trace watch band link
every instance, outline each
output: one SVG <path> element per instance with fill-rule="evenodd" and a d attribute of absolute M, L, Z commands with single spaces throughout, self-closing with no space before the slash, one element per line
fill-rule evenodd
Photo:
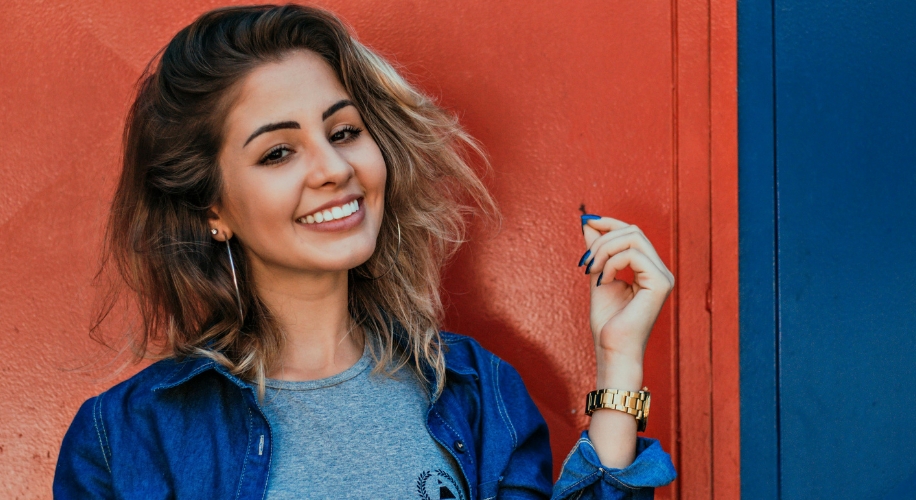
<path fill-rule="evenodd" d="M 590 392 L 587 397 L 586 408 L 586 414 L 590 416 L 595 410 L 603 408 L 613 409 L 625 412 L 637 418 L 642 418 L 643 414 L 643 403 L 645 399 L 645 393 L 641 393 L 637 391 L 626 391 L 614 389 L 603 389 Z"/>
<path fill-rule="evenodd" d="M 611 409 L 621 411 L 629 414 L 635 417 L 638 423 L 639 431 L 644 431 L 647 418 L 647 406 L 646 401 L 649 396 L 649 391 L 628 391 L 613 389 L 602 389 L 588 393 L 586 403 L 585 413 L 590 416 L 595 410 L 602 409 Z"/>

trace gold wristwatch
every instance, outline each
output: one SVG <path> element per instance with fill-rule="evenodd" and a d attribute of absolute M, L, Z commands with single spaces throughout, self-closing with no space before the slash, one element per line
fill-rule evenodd
<path fill-rule="evenodd" d="M 646 387 L 639 391 L 626 391 L 614 389 L 604 389 L 593 391 L 587 394 L 585 413 L 590 416 L 596 409 L 612 409 L 625 412 L 635 417 L 637 421 L 637 432 L 643 432 L 646 428 L 650 405 L 650 393 Z"/>

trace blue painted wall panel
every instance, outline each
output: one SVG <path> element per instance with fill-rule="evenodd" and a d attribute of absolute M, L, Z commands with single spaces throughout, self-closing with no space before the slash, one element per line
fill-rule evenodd
<path fill-rule="evenodd" d="M 741 302 L 742 488 L 743 498 L 916 498 L 916 298 L 916 31 L 916 3 L 909 1 L 792 2 L 783 0 L 740 0 L 739 5 L 739 166 Z"/>

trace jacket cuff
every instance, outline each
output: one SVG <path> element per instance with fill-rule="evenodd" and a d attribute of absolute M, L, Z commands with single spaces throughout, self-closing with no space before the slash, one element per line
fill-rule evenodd
<path fill-rule="evenodd" d="M 622 469 L 603 466 L 589 437 L 587 431 L 583 431 L 580 438 L 564 462 L 560 476 L 555 486 L 555 495 L 561 498 L 600 481 L 603 485 L 626 491 L 637 490 L 641 488 L 653 488 L 670 484 L 676 477 L 676 472 L 669 454 L 663 450 L 659 441 L 653 438 L 637 437 L 635 460 L 631 464 Z"/>

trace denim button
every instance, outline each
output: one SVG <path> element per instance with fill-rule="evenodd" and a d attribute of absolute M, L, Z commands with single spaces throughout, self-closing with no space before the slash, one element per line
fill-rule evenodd
<path fill-rule="evenodd" d="M 462 440 L 458 440 L 454 442 L 454 447 L 459 453 L 464 453 L 466 449 L 464 442 Z"/>

